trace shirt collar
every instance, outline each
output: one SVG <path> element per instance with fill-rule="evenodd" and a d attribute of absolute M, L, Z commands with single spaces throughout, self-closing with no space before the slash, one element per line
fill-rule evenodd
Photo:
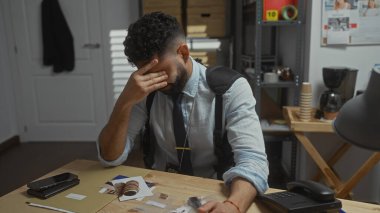
<path fill-rule="evenodd" d="M 190 57 L 192 65 L 192 73 L 185 86 L 183 90 L 183 93 L 189 96 L 194 98 L 197 92 L 198 87 L 199 83 L 199 69 L 200 71 L 199 64 L 191 57 Z"/>

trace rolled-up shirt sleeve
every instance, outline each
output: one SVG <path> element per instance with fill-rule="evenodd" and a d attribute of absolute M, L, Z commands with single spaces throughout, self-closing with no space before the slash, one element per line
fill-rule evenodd
<path fill-rule="evenodd" d="M 234 155 L 234 160 L 236 165 L 224 173 L 223 178 L 226 185 L 230 185 L 232 180 L 236 177 L 241 177 L 253 184 L 259 193 L 264 193 L 268 188 L 268 184 L 267 179 L 269 174 L 267 156 L 265 152 L 265 147 L 262 130 L 260 124 L 258 116 L 255 110 L 255 100 L 251 88 L 246 79 L 239 78 L 224 95 L 225 105 L 225 114 L 227 123 L 225 129 L 227 132 L 229 142 L 231 145 Z"/>
<path fill-rule="evenodd" d="M 146 101 L 144 98 L 144 100 L 137 104 L 133 106 L 130 116 L 128 127 L 126 140 L 126 144 L 123 152 L 118 158 L 112 161 L 108 161 L 103 158 L 100 154 L 100 150 L 99 141 L 97 141 L 97 144 L 98 158 L 101 164 L 106 167 L 122 165 L 120 164 L 124 163 L 127 159 L 129 154 L 132 150 L 134 145 L 134 142 L 136 137 L 139 133 L 145 123 L 147 116 L 146 111 L 146 107 L 145 105 Z M 109 142 L 112 143 L 112 141 Z"/>

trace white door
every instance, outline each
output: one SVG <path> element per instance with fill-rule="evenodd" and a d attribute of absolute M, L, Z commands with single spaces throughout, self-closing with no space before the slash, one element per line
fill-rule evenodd
<path fill-rule="evenodd" d="M 75 69 L 71 72 L 54 74 L 51 67 L 46 67 L 42 65 L 41 0 L 10 0 L 14 38 L 17 50 L 17 61 L 20 80 L 19 84 L 21 96 L 21 116 L 24 123 L 24 132 L 20 132 L 22 141 L 95 141 L 106 120 L 105 86 L 102 59 L 102 52 L 101 39 L 101 28 L 99 0 L 60 0 L 59 2 L 74 39 L 75 59 Z"/>

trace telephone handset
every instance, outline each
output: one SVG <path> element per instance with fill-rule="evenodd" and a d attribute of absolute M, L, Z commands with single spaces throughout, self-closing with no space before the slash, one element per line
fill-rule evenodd
<path fill-rule="evenodd" d="M 328 212 L 336 210 L 338 212 L 342 205 L 339 200 L 335 199 L 335 195 L 334 191 L 327 187 L 319 183 L 312 181 L 295 181 L 287 184 L 287 191 L 267 194 L 258 195 L 258 200 L 262 202 L 272 209 L 277 210 L 274 212 L 323 212 L 329 210 Z"/>
<path fill-rule="evenodd" d="M 331 189 L 319 183 L 312 181 L 294 181 L 296 182 L 291 182 L 287 184 L 287 190 L 293 192 L 303 194 L 313 199 L 314 200 L 322 202 L 330 202 L 335 200 L 335 192 Z"/>

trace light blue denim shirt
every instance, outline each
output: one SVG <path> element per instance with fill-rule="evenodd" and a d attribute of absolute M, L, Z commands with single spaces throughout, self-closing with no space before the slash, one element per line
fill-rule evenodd
<path fill-rule="evenodd" d="M 255 100 L 253 96 L 251 88 L 246 79 L 240 77 L 223 96 L 224 118 L 226 121 L 225 131 L 227 131 L 228 140 L 231 145 L 234 155 L 235 166 L 224 173 L 223 178 L 226 184 L 229 185 L 234 177 L 239 177 L 245 178 L 255 186 L 259 193 L 265 192 L 268 187 L 267 181 L 268 171 L 268 164 L 265 151 L 263 136 L 258 116 L 255 111 Z M 192 59 L 193 69 L 192 73 L 183 91 L 184 95 L 182 102 L 182 109 L 184 116 L 185 127 L 188 133 L 188 139 L 191 150 L 191 156 L 194 175 L 203 177 L 212 178 L 216 178 L 216 173 L 213 167 L 217 162 L 217 158 L 214 154 L 213 137 L 213 130 L 215 125 L 214 110 L 215 95 L 210 89 L 206 80 L 206 68 Z M 170 97 L 160 92 L 156 93 L 152 106 L 150 122 L 154 132 L 157 142 L 155 154 L 155 161 L 153 168 L 159 170 L 165 170 L 166 164 L 170 163 L 178 165 L 178 159 L 175 147 L 176 146 L 173 129 L 172 114 L 173 104 Z M 122 164 L 127 158 L 129 153 L 132 149 L 134 139 L 139 133 L 147 118 L 147 112 L 145 100 L 133 106 L 130 118 L 125 149 L 122 155 L 117 159 L 113 161 L 106 161 L 99 156 L 100 161 L 107 166 L 116 166 Z"/>

